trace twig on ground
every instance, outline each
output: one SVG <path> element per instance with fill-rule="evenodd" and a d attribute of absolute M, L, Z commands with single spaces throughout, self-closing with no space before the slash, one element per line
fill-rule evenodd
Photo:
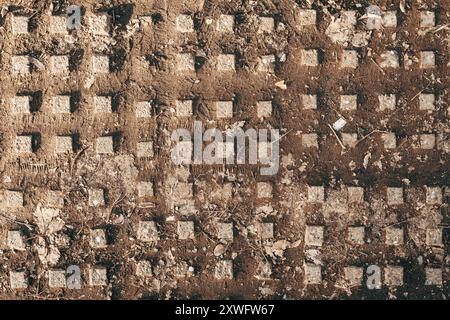
<path fill-rule="evenodd" d="M 328 124 L 328 126 L 338 141 L 343 150 L 346 150 L 346 148 L 337 134 L 330 124 Z"/>

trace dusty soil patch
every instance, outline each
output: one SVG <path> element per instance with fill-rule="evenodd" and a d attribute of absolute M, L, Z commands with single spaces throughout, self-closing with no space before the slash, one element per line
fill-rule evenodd
<path fill-rule="evenodd" d="M 376 30 L 368 30 L 365 10 L 370 3 L 356 4 L 352 1 L 289 1 L 191 0 L 79 1 L 83 13 L 81 30 L 69 31 L 60 25 L 70 1 L 0 1 L 1 91 L 0 168 L 0 299 L 69 299 L 291 298 L 446 298 L 449 293 L 449 132 L 449 0 L 372 1 L 384 11 Z M 208 127 L 278 128 L 281 132 L 280 169 L 276 176 L 261 176 L 257 165 L 175 167 L 170 158 L 172 130 L 182 127 L 191 129 L 195 120 L 201 120 Z M 75 265 L 81 270 L 81 290 L 68 288 L 62 272 Z M 380 288 L 367 289 L 368 270 L 374 265 L 381 269 Z M 337 131 L 331 127 L 341 117 L 346 125 Z"/>

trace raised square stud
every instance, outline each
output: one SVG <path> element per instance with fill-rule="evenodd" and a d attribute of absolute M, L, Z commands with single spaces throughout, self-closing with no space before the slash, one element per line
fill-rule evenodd
<path fill-rule="evenodd" d="M 318 139 L 318 135 L 314 133 L 309 133 L 311 134 L 302 134 L 302 146 L 305 148 L 319 148 Z"/>
<path fill-rule="evenodd" d="M 303 109 L 308 110 L 312 110 L 317 109 L 317 95 L 302 95 L 302 99 Z"/>
<path fill-rule="evenodd" d="M 391 51 L 387 51 L 381 54 L 381 59 L 380 66 L 383 68 L 399 68 L 400 66 L 400 62 L 398 52 L 393 50 L 389 50 Z"/>
<path fill-rule="evenodd" d="M 382 22 L 384 27 L 387 28 L 393 28 L 397 27 L 397 12 L 395 11 L 385 11 L 383 15 L 382 16 Z"/>
<path fill-rule="evenodd" d="M 71 113 L 71 104 L 70 99 L 72 98 L 68 95 L 56 95 L 58 96 L 53 96 L 51 99 L 51 104 L 53 113 L 62 114 L 67 114 Z"/>
<path fill-rule="evenodd" d="M 191 100 L 177 100 L 176 103 L 176 113 L 178 117 L 188 117 L 193 115 L 193 101 Z"/>
<path fill-rule="evenodd" d="M 316 203 L 323 203 L 325 200 L 325 188 L 322 186 L 308 186 L 307 194 L 307 198 L 309 202 Z"/>
<path fill-rule="evenodd" d="M 22 272 L 10 271 L 10 286 L 12 290 L 17 290 L 26 289 L 28 286 L 28 280 L 26 276 L 25 272 Z"/>
<path fill-rule="evenodd" d="M 309 26 L 316 25 L 317 21 L 317 11 L 312 9 L 300 9 L 298 13 L 297 19 L 299 26 Z"/>
<path fill-rule="evenodd" d="M 135 113 L 136 117 L 141 118 L 148 118 L 152 117 L 152 106 L 150 102 L 148 101 L 142 101 L 137 103 L 136 104 L 136 109 Z"/>
<path fill-rule="evenodd" d="M 342 143 L 347 147 L 353 148 L 356 144 L 358 140 L 357 135 L 356 133 L 341 133 L 341 135 Z"/>
<path fill-rule="evenodd" d="M 261 56 L 258 61 L 257 69 L 259 73 L 260 72 L 273 73 L 275 69 L 275 65 L 276 59 L 274 55 L 264 55 L 266 56 Z"/>
<path fill-rule="evenodd" d="M 29 56 L 25 55 L 16 55 L 18 56 L 13 56 L 11 57 L 12 69 L 12 73 L 16 75 L 22 75 L 20 76 L 28 75 L 30 72 L 30 60 Z"/>
<path fill-rule="evenodd" d="M 13 114 L 30 114 L 31 112 L 30 107 L 31 97 L 29 96 L 16 96 L 13 98 L 11 98 L 11 102 L 12 108 L 11 110 Z"/>
<path fill-rule="evenodd" d="M 396 246 L 401 245 L 404 243 L 404 233 L 403 228 L 389 227 L 385 229 L 385 244 L 388 245 Z"/>
<path fill-rule="evenodd" d="M 254 277 L 259 280 L 270 280 L 272 275 L 272 265 L 270 262 L 266 261 L 262 261 L 258 263 L 256 271 Z"/>
<path fill-rule="evenodd" d="M 352 111 L 357 110 L 358 105 L 357 100 L 357 95 L 341 95 L 340 100 L 340 109 L 344 111 Z"/>
<path fill-rule="evenodd" d="M 364 201 L 364 189 L 361 187 L 353 187 L 349 186 L 348 188 L 347 186 L 347 201 L 350 203 L 363 203 Z"/>
<path fill-rule="evenodd" d="M 342 10 L 340 14 L 341 17 L 351 25 L 356 25 L 357 21 L 357 11 L 355 10 Z"/>
<path fill-rule="evenodd" d="M 107 240 L 105 231 L 102 229 L 93 229 L 95 230 L 91 230 L 90 239 L 90 246 L 95 249 L 102 249 L 107 247 Z"/>
<path fill-rule="evenodd" d="M 261 34 L 266 33 L 270 33 L 274 32 L 275 28 L 275 21 L 273 17 L 258 17 L 258 33 Z"/>
<path fill-rule="evenodd" d="M 26 154 L 33 153 L 33 139 L 32 135 L 18 135 L 20 136 L 16 136 L 15 147 L 16 152 L 20 154 Z"/>
<path fill-rule="evenodd" d="M 20 208 L 24 206 L 24 195 L 22 191 L 5 190 L 3 193 L 3 199 L 2 204 L 5 208 L 10 209 Z"/>
<path fill-rule="evenodd" d="M 261 199 L 264 198 L 272 198 L 272 196 L 273 188 L 271 183 L 263 182 L 258 182 L 257 185 L 257 198 Z"/>
<path fill-rule="evenodd" d="M 389 94 L 387 95 L 380 95 L 378 96 L 379 104 L 379 109 L 380 111 L 391 110 L 395 110 L 397 102 L 397 99 L 395 94 Z"/>
<path fill-rule="evenodd" d="M 231 101 L 220 101 L 216 102 L 216 114 L 217 118 L 221 119 L 226 118 L 231 118 L 233 115 L 233 102 Z"/>
<path fill-rule="evenodd" d="M 308 246 L 314 246 L 321 247 L 323 243 L 324 237 L 324 227 L 322 226 L 306 226 L 305 237 L 305 244 Z"/>
<path fill-rule="evenodd" d="M 51 56 L 50 59 L 50 70 L 51 74 L 56 75 L 67 75 L 69 72 L 69 57 L 65 55 L 59 55 L 55 56 Z"/>
<path fill-rule="evenodd" d="M 138 227 L 137 234 L 137 238 L 139 241 L 146 242 L 155 242 L 159 240 L 159 237 L 157 227 L 155 222 L 153 221 L 140 221 Z"/>
<path fill-rule="evenodd" d="M 443 245 L 443 229 L 441 228 L 428 228 L 426 231 L 426 244 L 429 246 L 433 246 L 442 247 Z"/>
<path fill-rule="evenodd" d="M 423 93 L 419 95 L 419 109 L 422 110 L 435 110 L 435 102 L 436 98 L 434 94 L 423 94 Z"/>
<path fill-rule="evenodd" d="M 192 221 L 178 221 L 177 228 L 178 237 L 180 240 L 195 239 L 194 222 Z"/>
<path fill-rule="evenodd" d="M 360 286 L 362 284 L 363 276 L 363 268 L 359 267 L 349 266 L 351 267 L 345 267 L 344 269 L 345 281 L 352 287 Z"/>
<path fill-rule="evenodd" d="M 345 50 L 342 52 L 341 63 L 341 68 L 349 68 L 354 69 L 358 67 L 359 63 L 359 56 L 357 51 L 355 50 Z"/>
<path fill-rule="evenodd" d="M 51 208 L 55 208 L 62 209 L 64 206 L 64 196 L 62 192 L 57 190 L 49 190 L 47 193 L 46 205 Z"/>
<path fill-rule="evenodd" d="M 432 286 L 442 287 L 442 269 L 440 268 L 434 268 L 426 267 L 425 270 L 425 277 L 426 275 L 425 285 Z"/>
<path fill-rule="evenodd" d="M 105 55 L 94 55 L 92 58 L 92 71 L 96 74 L 108 74 L 110 70 L 110 61 L 109 56 Z"/>
<path fill-rule="evenodd" d="M 29 18 L 25 16 L 20 16 L 12 15 L 11 18 L 11 30 L 13 35 L 27 34 L 29 31 Z"/>
<path fill-rule="evenodd" d="M 23 236 L 21 232 L 22 231 L 8 231 L 7 238 L 7 244 L 10 249 L 13 250 L 21 251 L 25 251 L 26 248 Z"/>
<path fill-rule="evenodd" d="M 71 136 L 56 136 L 55 139 L 55 153 L 58 154 L 70 153 L 73 152 L 73 137 Z"/>
<path fill-rule="evenodd" d="M 387 191 L 387 201 L 388 205 L 399 205 L 403 204 L 404 200 L 403 195 L 403 188 L 399 187 L 388 187 L 386 193 Z"/>
<path fill-rule="evenodd" d="M 176 30 L 181 33 L 190 33 L 195 31 L 194 28 L 194 22 L 191 16 L 186 14 L 180 14 L 176 19 Z"/>
<path fill-rule="evenodd" d="M 234 15 L 227 15 L 221 14 L 223 15 L 220 15 L 217 21 L 216 29 L 218 32 L 227 33 L 232 33 L 234 29 L 235 19 Z"/>
<path fill-rule="evenodd" d="M 397 146 L 396 139 L 396 135 L 393 133 L 383 133 L 381 136 L 384 144 L 384 148 L 387 149 L 395 149 Z"/>
<path fill-rule="evenodd" d="M 437 139 L 435 134 L 420 134 L 418 138 L 419 138 L 419 144 L 421 149 L 426 150 L 431 150 L 435 148 Z"/>
<path fill-rule="evenodd" d="M 215 267 L 215 271 L 214 275 L 216 279 L 221 280 L 229 279 L 233 279 L 233 264 L 232 260 L 222 260 L 217 263 Z"/>
<path fill-rule="evenodd" d="M 267 222 L 265 223 L 259 223 L 259 227 L 258 229 L 260 237 L 260 238 L 264 240 L 271 239 L 274 237 L 274 224 L 272 223 Z"/>
<path fill-rule="evenodd" d="M 305 273 L 304 280 L 305 284 L 309 285 L 320 284 L 322 283 L 322 277 L 321 266 L 319 265 L 308 263 L 304 265 L 304 269 Z"/>
<path fill-rule="evenodd" d="M 154 156 L 153 146 L 153 142 L 151 141 L 148 141 L 144 142 L 138 142 L 137 145 L 137 156 L 140 158 L 144 158 L 149 157 L 149 158 Z"/>
<path fill-rule="evenodd" d="M 235 55 L 233 54 L 222 54 L 218 56 L 217 61 L 217 70 L 220 71 L 235 71 Z"/>
<path fill-rule="evenodd" d="M 177 70 L 180 71 L 195 71 L 195 58 L 194 54 L 190 53 L 181 53 L 177 55 Z"/>
<path fill-rule="evenodd" d="M 426 203 L 429 204 L 438 204 L 438 205 L 442 204 L 443 196 L 442 188 L 438 186 L 437 187 L 433 187 L 427 186 L 426 189 Z"/>
<path fill-rule="evenodd" d="M 365 228 L 362 226 L 356 226 L 352 227 L 348 227 L 347 239 L 350 243 L 358 245 L 362 245 L 365 244 L 365 239 L 364 241 L 365 235 Z"/>
<path fill-rule="evenodd" d="M 194 189 L 193 183 L 183 182 L 179 181 L 175 187 L 174 186 L 174 190 L 173 194 L 180 195 L 184 198 L 192 198 L 193 196 L 193 187 Z M 189 141 L 186 142 L 190 143 Z"/>
<path fill-rule="evenodd" d="M 100 13 L 102 14 L 97 14 L 90 17 L 89 21 L 90 29 L 89 29 L 92 34 L 96 36 L 109 36 L 110 30 L 110 20 L 111 20 L 109 15 L 105 13 Z"/>
<path fill-rule="evenodd" d="M 420 14 L 420 27 L 423 28 L 430 28 L 435 27 L 436 23 L 435 11 L 421 11 Z"/>
<path fill-rule="evenodd" d="M 64 288 L 67 286 L 66 275 L 66 271 L 64 270 L 49 270 L 48 273 L 48 284 L 50 288 L 55 289 L 59 289 Z"/>
<path fill-rule="evenodd" d="M 384 284 L 389 287 L 394 287 L 401 286 L 403 285 L 403 281 L 404 275 L 403 267 L 397 266 L 386 266 L 384 269 Z"/>
<path fill-rule="evenodd" d="M 49 28 L 49 32 L 54 35 L 64 35 L 68 34 L 67 25 L 67 16 L 64 15 L 60 16 L 52 16 L 54 15 L 50 16 Z"/>
<path fill-rule="evenodd" d="M 103 189 L 90 189 L 88 190 L 89 202 L 89 206 L 93 207 L 97 207 L 104 206 L 105 204 L 105 193 Z"/>
<path fill-rule="evenodd" d="M 217 191 L 220 192 L 221 198 L 226 200 L 226 201 L 232 198 L 233 196 L 233 184 L 231 183 L 225 183 L 223 184 L 217 188 Z"/>
<path fill-rule="evenodd" d="M 420 134 L 419 136 L 420 148 L 426 150 L 431 150 L 435 148 L 436 142 L 436 138 L 435 134 Z"/>
<path fill-rule="evenodd" d="M 114 144 L 113 137 L 111 136 L 104 136 L 96 139 L 96 147 L 95 149 L 97 154 L 114 154 Z"/>
<path fill-rule="evenodd" d="M 108 281 L 107 280 L 107 272 L 106 268 L 102 267 L 94 267 L 89 269 L 88 276 L 88 280 L 89 286 L 106 286 Z"/>
<path fill-rule="evenodd" d="M 257 104 L 257 112 L 258 118 L 262 118 L 269 117 L 272 115 L 272 110 L 273 108 L 272 101 L 258 101 Z"/>
<path fill-rule="evenodd" d="M 141 277 L 149 277 L 153 276 L 152 266 L 149 260 L 140 260 L 136 265 L 136 276 Z"/>
<path fill-rule="evenodd" d="M 420 54 L 420 67 L 423 68 L 434 68 L 436 64 L 435 55 L 436 54 L 432 51 L 422 51 Z"/>
<path fill-rule="evenodd" d="M 310 67 L 315 67 L 319 65 L 319 57 L 318 50 L 314 49 L 306 49 L 301 50 L 301 63 L 303 66 Z"/>
<path fill-rule="evenodd" d="M 138 198 L 154 197 L 153 183 L 152 182 L 140 181 L 137 185 Z"/>
<path fill-rule="evenodd" d="M 228 241 L 232 241 L 234 237 L 233 236 L 233 223 L 217 223 L 216 227 L 217 231 L 217 235 L 218 239 Z"/>
<path fill-rule="evenodd" d="M 108 96 L 94 96 L 93 99 L 95 113 L 111 113 L 112 111 L 112 97 Z"/>

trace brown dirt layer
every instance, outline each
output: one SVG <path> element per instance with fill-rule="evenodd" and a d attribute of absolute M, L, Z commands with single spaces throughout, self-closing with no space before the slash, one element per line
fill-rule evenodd
<path fill-rule="evenodd" d="M 449 66 L 450 0 L 397 1 L 229 0 L 144 0 L 76 1 L 83 8 L 82 28 L 61 36 L 49 32 L 51 17 L 64 15 L 71 1 L 0 1 L 0 78 L 0 247 L 0 299 L 198 299 L 231 298 L 256 299 L 346 299 L 351 298 L 446 299 L 449 294 L 449 251 L 450 151 Z M 223 130 L 237 124 L 247 128 L 275 128 L 280 130 L 280 170 L 276 176 L 261 176 L 258 165 L 193 165 L 179 168 L 171 162 L 171 132 L 178 128 L 192 128 L 194 119 Z M 368 36 L 362 45 L 334 43 L 327 32 L 331 22 L 350 10 L 356 11 L 357 21 L 353 32 Z M 367 32 L 363 16 L 370 3 L 397 14 L 397 25 Z M 49 285 L 49 271 L 65 270 L 72 265 L 80 266 L 82 287 L 78 290 Z M 337 135 L 355 134 L 357 143 L 342 148 L 329 126 L 343 116 L 348 123 Z M 30 75 L 14 75 L 12 62 L 16 56 L 32 56 Z M 88 22 L 106 12 L 109 17 L 110 34 L 98 36 Z M 158 240 L 146 242 L 139 237 L 140 221 L 155 221 Z M 367 268 L 372 265 L 381 267 L 381 288 L 373 290 L 366 288 Z M 52 56 L 68 55 L 68 73 L 64 76 L 52 74 Z M 218 71 L 215 62 L 220 54 L 235 54 L 235 71 Z M 93 75 L 91 59 L 99 55 L 109 57 L 109 73 Z M 195 70 L 179 71 L 176 62 L 181 52 L 195 55 Z M 59 95 L 70 96 L 69 113 L 54 113 L 51 99 Z M 232 118 L 216 118 L 216 101 L 234 101 Z M 223 15 L 235 16 L 233 32 L 218 33 L 215 22 Z M 193 100 L 193 116 L 181 117 L 175 113 L 177 100 Z M 185 14 L 193 19 L 194 32 L 181 33 L 176 27 L 177 16 Z M 305 235 L 311 226 L 323 227 L 323 244 L 311 245 Z M 194 221 L 194 239 L 180 239 L 178 221 Z M 396 94 L 396 109 L 379 111 L 379 95 Z M 356 50 L 359 59 L 356 68 L 342 68 L 344 50 Z M 31 96 L 28 112 L 15 112 L 11 99 L 18 96 Z M 357 267 L 364 271 L 359 284 L 351 285 L 345 277 L 346 267 Z M 232 279 L 218 279 L 216 270 L 221 261 L 232 261 Z M 23 16 L 30 17 L 26 34 L 14 34 L 12 19 Z M 56 136 L 72 137 L 72 145 L 66 153 L 55 153 Z M 299 14 L 307 9 L 317 10 L 317 24 L 302 26 Z M 111 96 L 110 112 L 96 112 L 94 96 Z M 257 17 L 273 17 L 274 31 L 259 34 Z M 341 95 L 357 96 L 357 111 L 341 110 Z M 218 223 L 233 223 L 233 240 L 219 239 Z M 113 154 L 98 154 L 98 137 L 111 137 Z M 257 102 L 272 101 L 273 109 L 270 117 L 258 118 Z M 349 241 L 349 227 L 365 227 L 361 245 Z M 387 270 L 392 266 L 404 268 L 400 283 L 390 284 Z M 435 12 L 435 26 L 428 28 L 419 27 L 423 11 Z M 305 66 L 303 50 L 317 50 L 318 66 Z M 403 204 L 390 204 L 390 187 L 403 188 Z M 90 242 L 95 229 L 104 230 L 106 246 L 96 247 Z M 258 70 L 261 56 L 274 55 L 273 71 Z M 362 201 L 349 202 L 348 187 L 360 187 L 364 193 Z M 12 286 L 11 272 L 23 273 L 27 286 L 19 289 Z M 383 66 L 386 51 L 397 52 L 399 67 Z M 17 153 L 16 136 L 32 137 L 31 144 L 23 143 L 30 153 Z M 318 283 L 308 283 L 307 269 L 317 265 L 322 275 Z M 256 187 L 267 181 L 273 188 L 270 197 L 258 198 Z M 421 68 L 423 50 L 434 52 L 435 66 Z M 389 245 L 387 233 L 393 228 L 402 232 L 401 244 Z M 273 238 L 261 239 L 260 223 L 273 223 Z M 311 186 L 324 187 L 324 201 L 311 201 Z M 90 275 L 92 268 L 106 268 L 106 277 L 96 284 Z M 149 117 L 137 117 L 138 104 L 146 100 L 151 106 Z M 426 93 L 435 95 L 433 110 L 423 110 L 421 102 Z M 303 95 L 317 95 L 317 109 L 305 109 Z M 310 133 L 317 134 L 317 147 L 307 147 L 301 137 Z M 154 150 L 143 157 L 138 154 L 139 144 L 148 141 Z M 418 140 L 428 133 L 435 136 L 435 144 L 428 148 Z M 386 133 L 395 134 L 395 148 L 386 148 Z M 426 196 L 432 189 L 441 195 L 440 201 Z M 432 231 L 442 235 L 441 241 L 429 239 Z M 11 242 L 13 233 L 22 239 L 15 247 Z M 139 195 L 138 185 L 153 190 Z M 150 265 L 146 273 L 139 269 L 145 261 Z"/>

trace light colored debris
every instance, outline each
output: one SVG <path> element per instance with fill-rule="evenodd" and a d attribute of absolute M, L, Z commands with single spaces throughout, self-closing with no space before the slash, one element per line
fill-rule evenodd
<path fill-rule="evenodd" d="M 339 131 L 344 128 L 347 123 L 347 122 L 344 118 L 340 118 L 333 124 L 333 128 L 335 131 Z"/>

